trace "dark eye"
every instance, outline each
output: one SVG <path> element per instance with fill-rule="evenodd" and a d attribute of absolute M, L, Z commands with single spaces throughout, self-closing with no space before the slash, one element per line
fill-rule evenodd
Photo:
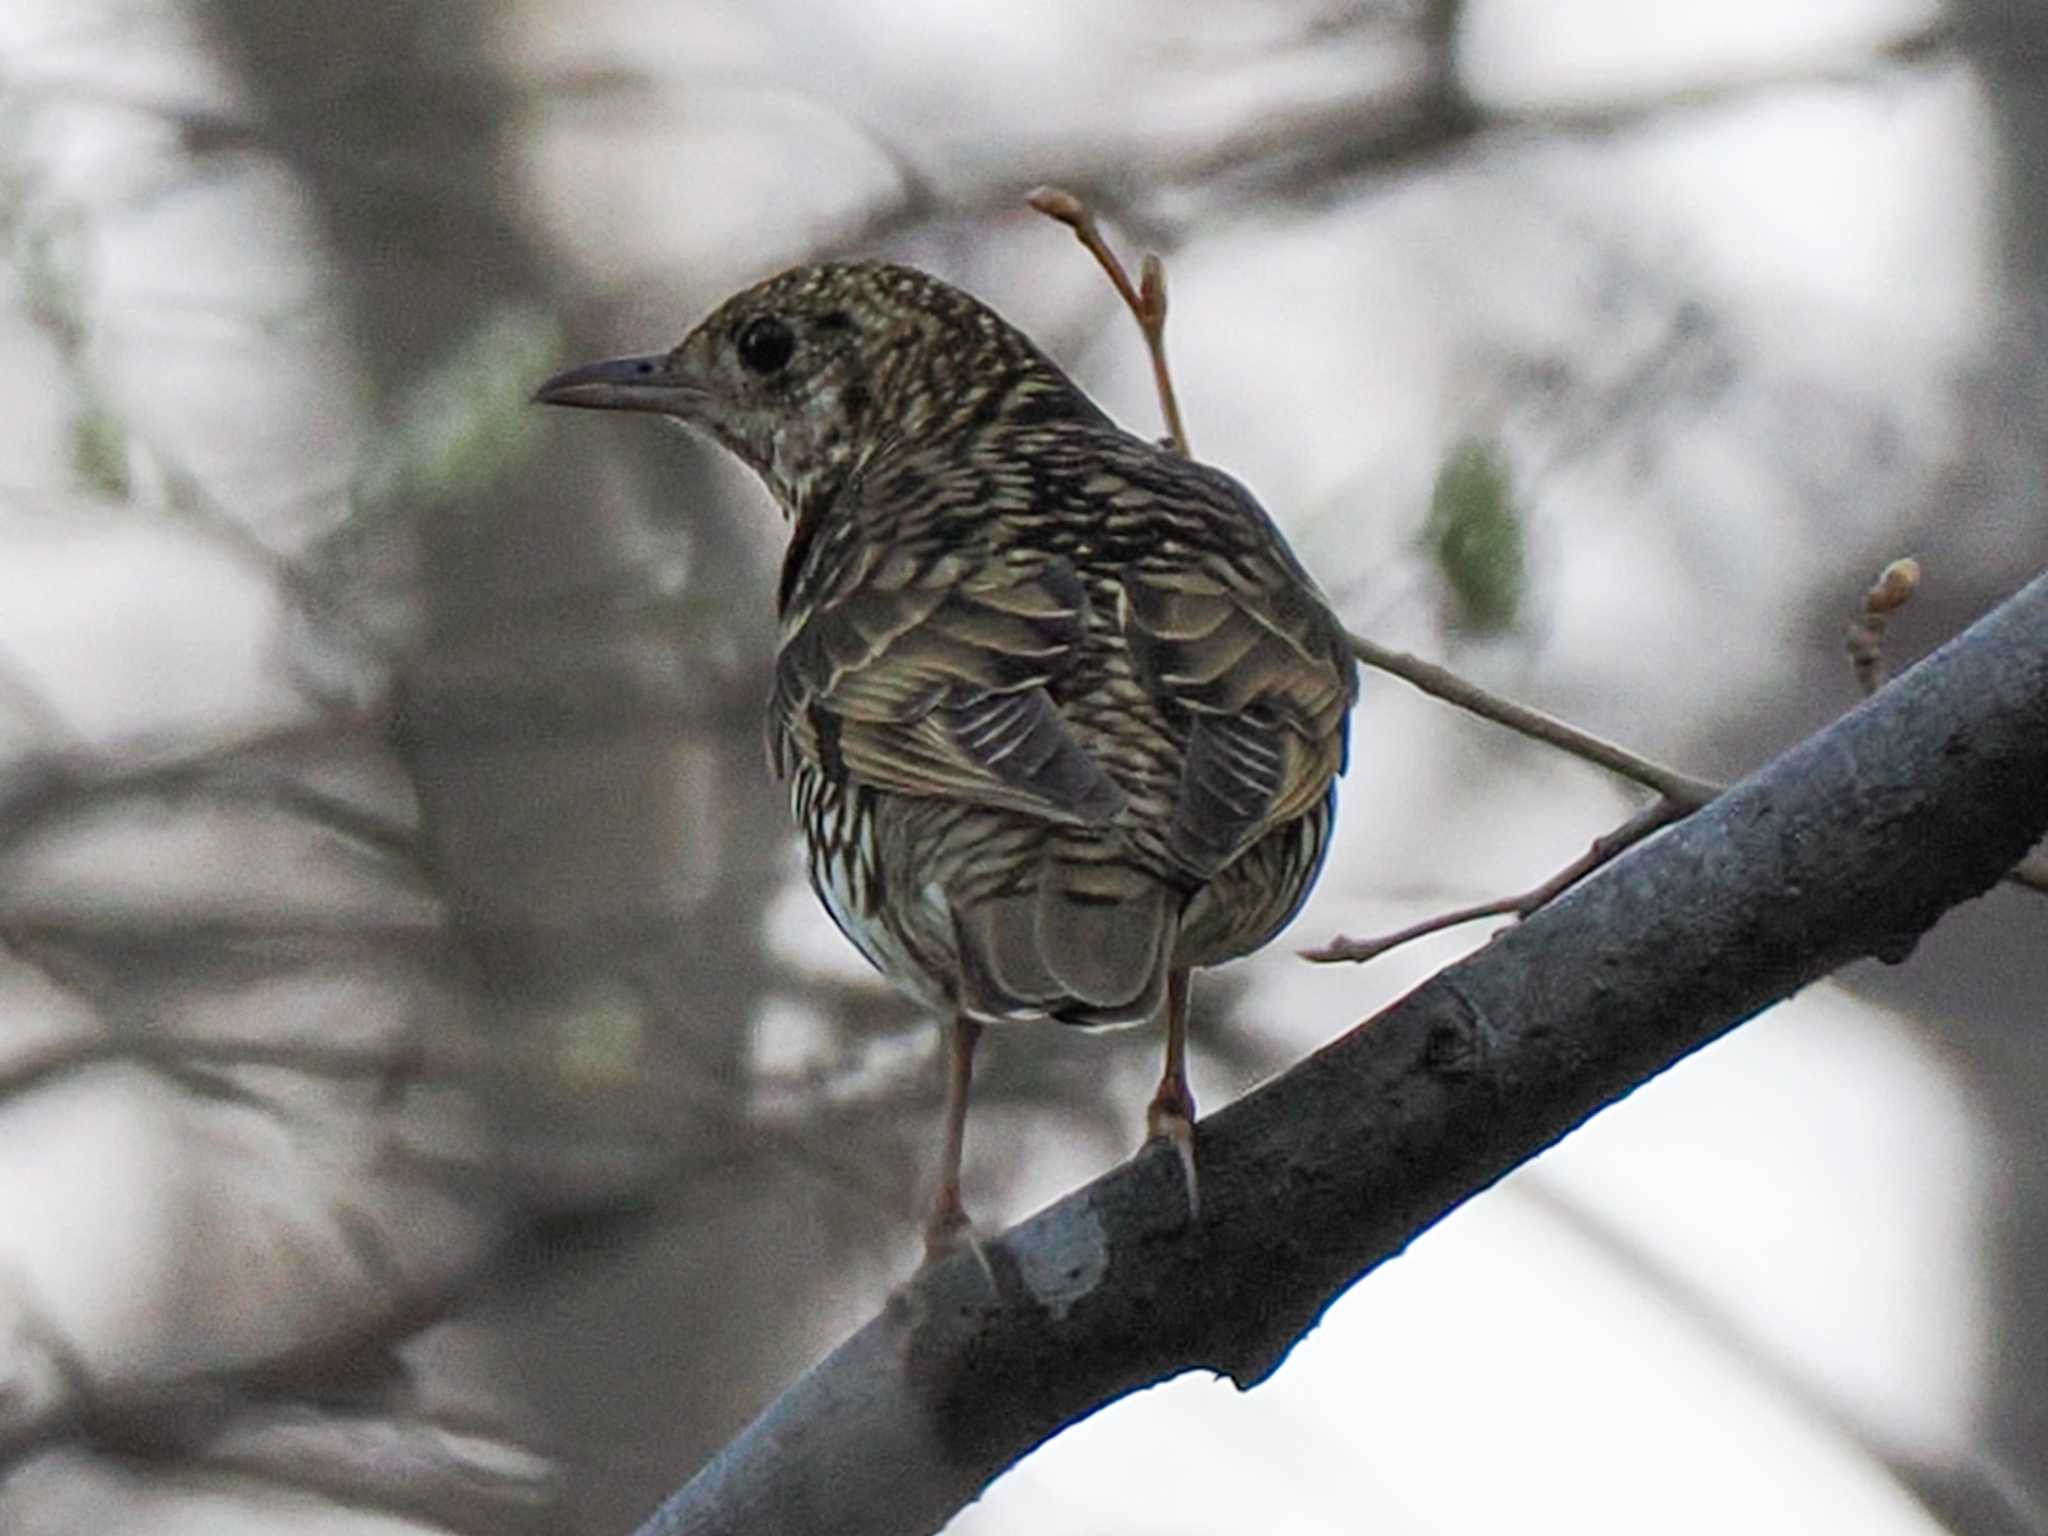
<path fill-rule="evenodd" d="M 740 331 L 736 339 L 737 352 L 742 365 L 753 373 L 765 376 L 777 372 L 788 363 L 795 349 L 797 339 L 785 323 L 773 316 L 762 316 L 749 321 Z"/>

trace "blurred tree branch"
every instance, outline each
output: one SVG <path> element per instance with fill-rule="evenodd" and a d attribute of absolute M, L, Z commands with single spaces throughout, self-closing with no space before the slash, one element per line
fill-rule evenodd
<path fill-rule="evenodd" d="M 2048 1527 L 2013 1474 L 1988 1447 L 1973 1444 L 1938 1453 L 1912 1443 L 1832 1384 L 1772 1346 L 1743 1315 L 1682 1266 L 1538 1170 L 1515 1181 L 1514 1193 L 1593 1248 L 1742 1369 L 1872 1463 L 1944 1529 L 1981 1536 L 2036 1536 Z"/>
<path fill-rule="evenodd" d="M 1789 67 L 1736 70 L 1689 85 L 1624 96 L 1518 106 L 1487 105 L 1466 91 L 1459 72 L 1456 39 L 1463 0 L 1429 0 L 1410 40 L 1416 64 L 1399 82 L 1359 99 L 1312 103 L 1272 113 L 1190 151 L 1160 170 L 1173 180 L 1237 188 L 1253 182 L 1265 196 L 1321 198 L 1346 180 L 1447 159 L 1482 139 L 1546 135 L 1586 137 L 1614 135 L 1681 114 L 1715 111 L 1773 92 L 1827 85 L 1860 84 L 1956 57 L 1954 26 L 1945 18 L 1905 27 L 1890 37 L 1832 61 L 1801 61 Z"/>
<path fill-rule="evenodd" d="M 1608 1103 L 1767 1006 L 1859 957 L 1901 961 L 1947 908 L 1991 889 L 2048 827 L 2048 574 L 1845 717 L 1281 1077 L 1200 1124 L 1206 1200 L 1199 1226 L 1184 1230 L 1170 1155 L 1150 1151 L 987 1244 L 997 1287 L 967 1258 L 922 1271 L 874 1319 L 778 1400 L 643 1526 L 641 1536 L 706 1536 L 771 1529 L 868 1535 L 934 1531 L 1028 1450 L 1111 1400 L 1189 1369 L 1214 1369 L 1249 1387 L 1269 1375 L 1335 1296 L 1451 1210 Z"/>

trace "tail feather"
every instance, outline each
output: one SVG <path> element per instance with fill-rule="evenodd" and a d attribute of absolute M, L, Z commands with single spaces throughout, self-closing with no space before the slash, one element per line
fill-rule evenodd
<path fill-rule="evenodd" d="M 1043 868 L 1036 891 L 983 900 L 954 914 L 960 960 L 962 1005 L 973 1016 L 996 1019 L 1049 1015 L 1081 1025 L 1143 1022 L 1158 1012 L 1173 951 L 1181 904 L 1178 894 L 1155 879 L 1129 867 L 1049 861 Z"/>

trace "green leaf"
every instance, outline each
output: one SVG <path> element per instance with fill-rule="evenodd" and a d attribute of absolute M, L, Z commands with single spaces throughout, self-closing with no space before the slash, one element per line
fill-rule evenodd
<path fill-rule="evenodd" d="M 1527 585 L 1527 557 L 1524 526 L 1504 459 L 1490 440 L 1469 439 L 1454 447 L 1438 474 L 1421 540 L 1448 587 L 1453 626 L 1478 634 L 1496 634 L 1513 626 L 1519 616 Z"/>

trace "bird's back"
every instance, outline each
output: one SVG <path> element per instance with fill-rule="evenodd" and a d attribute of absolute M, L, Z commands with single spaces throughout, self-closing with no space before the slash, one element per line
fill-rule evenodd
<path fill-rule="evenodd" d="M 1212 963 L 1257 948 L 1289 917 L 1312 883 L 1324 849 L 1356 677 L 1340 625 L 1256 502 L 1229 477 L 1117 430 L 1075 391 L 1075 408 L 1004 409 L 999 398 L 969 432 L 930 435 L 875 453 L 825 516 L 790 579 L 770 729 L 776 765 L 790 775 L 817 887 L 842 927 L 885 972 L 929 999 L 986 1018 L 1050 1016 L 1080 1023 L 1136 1022 L 1155 1012 L 1168 969 Z"/>

